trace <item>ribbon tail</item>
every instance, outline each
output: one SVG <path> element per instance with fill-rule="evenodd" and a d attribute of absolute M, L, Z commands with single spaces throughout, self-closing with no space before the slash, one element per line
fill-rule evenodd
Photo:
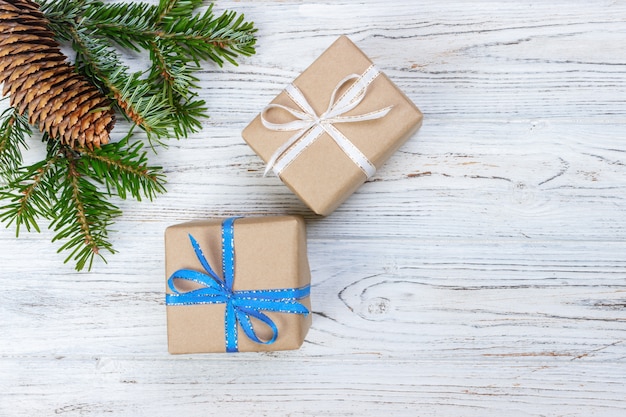
<path fill-rule="evenodd" d="M 324 128 L 318 124 L 304 134 L 301 140 L 296 140 L 293 146 L 286 150 L 283 155 L 274 165 L 273 171 L 278 175 L 288 167 L 292 163 L 296 160 L 299 155 L 311 145 L 324 133 Z"/>
<path fill-rule="evenodd" d="M 209 274 L 212 277 L 221 284 L 222 280 L 213 270 L 203 254 L 203 253 L 199 244 L 191 234 L 188 235 L 195 254 L 198 260 L 202 266 Z"/>
<path fill-rule="evenodd" d="M 293 135 L 282 145 L 273 153 L 271 157 L 267 163 L 266 168 L 264 172 L 264 177 L 275 167 L 276 163 L 280 157 L 300 139 L 306 130 L 307 130 L 312 126 L 310 125 L 305 128 L 299 131 Z M 275 170 L 276 174 L 279 175 L 280 171 Z"/>
<path fill-rule="evenodd" d="M 249 338 L 256 343 L 269 345 L 275 342 L 278 336 L 278 329 L 275 323 L 265 314 L 259 311 L 239 306 L 236 314 L 244 332 L 247 336 Z M 252 317 L 264 323 L 271 331 L 272 336 L 267 340 L 260 339 L 257 335 L 252 325 L 250 317 Z"/>

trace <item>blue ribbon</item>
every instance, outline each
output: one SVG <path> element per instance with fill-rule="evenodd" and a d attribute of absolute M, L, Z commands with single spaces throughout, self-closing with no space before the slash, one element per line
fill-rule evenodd
<path fill-rule="evenodd" d="M 222 224 L 222 255 L 223 279 L 215 273 L 204 256 L 200 246 L 190 233 L 189 237 L 194 251 L 201 265 L 208 274 L 188 269 L 181 269 L 173 273 L 168 280 L 168 286 L 173 294 L 166 294 L 166 305 L 225 304 L 225 343 L 227 352 L 238 352 L 237 329 L 237 324 L 240 324 L 244 332 L 252 341 L 262 344 L 271 344 L 275 342 L 278 336 L 278 330 L 276 325 L 263 311 L 308 315 L 309 311 L 304 305 L 297 301 L 310 296 L 310 285 L 299 288 L 233 291 L 235 263 L 234 234 L 234 222 L 238 217 L 233 217 L 225 220 Z M 273 336 L 268 340 L 263 340 L 258 337 L 252 325 L 251 318 L 255 318 L 269 327 Z M 192 281 L 204 286 L 187 292 L 180 292 L 174 284 L 177 279 Z"/>

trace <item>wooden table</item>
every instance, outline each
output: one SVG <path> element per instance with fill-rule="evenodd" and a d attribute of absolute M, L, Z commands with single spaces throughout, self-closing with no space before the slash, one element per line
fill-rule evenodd
<path fill-rule="evenodd" d="M 0 229 L 0 282 L 3 292 L 0 308 L 0 416 L 351 416 L 624 416 L 626 407 L 626 3 L 603 1 L 339 1 L 315 2 L 277 1 L 220 1 L 215 8 L 241 11 L 259 27 L 257 55 L 221 69 L 208 63 L 200 79 L 211 117 L 200 132 L 150 157 L 168 171 L 168 192 L 152 203 L 117 202 L 124 211 L 111 238 L 119 252 L 87 273 L 74 273 L 72 265 L 63 265 L 48 231 L 15 239 L 13 229 Z M 170 356 L 167 352 L 164 299 L 163 233 L 166 226 L 192 219 L 282 213 L 302 214 L 307 220 L 313 296 L 313 325 L 300 351 L 260 354 Z M 262 178 L 263 164 L 239 137 L 244 126 L 341 33 L 350 36 L 425 113 L 424 125 L 374 177 L 327 219 L 315 217 L 273 176 Z M 32 154 L 44 152 L 35 142 Z"/>

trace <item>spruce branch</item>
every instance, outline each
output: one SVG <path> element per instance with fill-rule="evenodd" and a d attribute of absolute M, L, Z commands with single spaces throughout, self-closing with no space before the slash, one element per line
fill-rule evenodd
<path fill-rule="evenodd" d="M 7 108 L 0 116 L 0 178 L 7 182 L 11 181 L 14 173 L 18 171 L 23 161 L 21 148 L 27 148 L 26 138 L 32 136 L 32 131 L 26 117 L 21 115 L 13 108 Z"/>
<path fill-rule="evenodd" d="M 194 132 L 199 131 L 202 126 L 200 120 L 206 111 L 205 101 L 201 100 L 192 100 L 185 102 L 174 103 L 175 110 L 171 115 L 169 120 L 173 126 L 175 137 L 185 137 Z"/>
<path fill-rule="evenodd" d="M 159 193 L 165 192 L 164 177 L 160 167 L 148 166 L 147 152 L 142 151 L 143 145 L 140 141 L 129 144 L 129 136 L 119 142 L 106 145 L 98 149 L 84 149 L 82 154 L 65 147 L 62 151 L 65 158 L 63 166 L 67 168 L 61 184 L 60 197 L 53 209 L 57 213 L 61 213 L 51 222 L 51 227 L 56 233 L 54 240 L 67 240 L 58 251 L 71 251 L 65 261 L 74 260 L 79 271 L 86 266 L 90 270 L 96 254 L 107 262 L 100 251 L 105 250 L 111 253 L 116 253 L 108 237 L 108 230 L 115 218 L 121 215 L 121 211 L 107 197 L 115 194 L 125 200 L 128 193 L 139 202 L 144 196 L 151 200 Z M 106 194 L 97 185 L 104 184 L 106 188 Z"/>
<path fill-rule="evenodd" d="M 23 225 L 28 231 L 34 230 L 40 231 L 37 218 L 52 218 L 51 206 L 56 197 L 58 180 L 62 174 L 59 168 L 59 154 L 53 154 L 47 159 L 28 166 L 22 167 L 15 171 L 13 180 L 1 189 L 0 194 L 1 198 L 10 202 L 0 208 L 0 221 L 6 222 L 7 227 L 15 223 L 17 237 Z"/>
<path fill-rule="evenodd" d="M 228 10 L 216 18 L 213 13 L 213 5 L 211 4 L 204 14 L 191 17 L 187 19 L 170 18 L 169 16 L 164 19 L 164 32 L 158 35 L 166 42 L 173 42 L 197 62 L 204 60 L 212 60 L 222 67 L 224 60 L 236 65 L 235 58 L 240 54 L 246 56 L 254 54 L 255 34 L 256 30 L 251 22 L 244 22 L 244 16 Z"/>
<path fill-rule="evenodd" d="M 91 0 L 49 0 L 47 1 L 38 1 L 41 10 L 49 21 L 48 26 L 59 40 L 64 41 L 71 41 L 71 36 L 67 30 L 73 27 L 81 15 L 85 13 L 87 7 Z"/>
<path fill-rule="evenodd" d="M 148 44 L 151 59 L 153 63 L 148 78 L 155 86 L 162 82 L 163 88 L 162 93 L 170 102 L 174 102 L 176 95 L 180 97 L 195 96 L 194 90 L 198 88 L 198 78 L 192 74 L 200 69 L 199 65 L 189 62 L 185 57 L 180 55 L 180 51 L 174 46 L 161 42 L 153 41 Z"/>
<path fill-rule="evenodd" d="M 115 3 L 109 4 L 93 3 L 85 12 L 81 19 L 81 26 L 86 28 L 99 37 L 107 38 L 114 41 L 121 46 L 138 51 L 142 50 L 148 42 L 155 38 L 155 23 L 159 16 L 157 6 L 144 3 Z"/>
<path fill-rule="evenodd" d="M 166 0 L 161 0 L 159 4 L 157 18 L 155 21 L 156 24 L 160 24 L 166 19 L 176 19 L 188 17 L 198 8 L 203 4 L 203 0 L 174 0 L 170 1 Z"/>
<path fill-rule="evenodd" d="M 79 70 L 83 72 L 111 98 L 115 100 L 117 107 L 124 116 L 146 132 L 149 140 L 169 137 L 171 127 L 166 123 L 172 111 L 164 97 L 152 93 L 153 86 L 141 78 L 144 75 L 140 72 L 130 73 L 128 66 L 123 64 L 120 56 L 105 40 L 91 37 L 82 30 L 73 27 L 70 31 L 72 38 L 72 45 L 77 53 L 76 64 Z"/>
<path fill-rule="evenodd" d="M 0 43 L 0 80 L 5 82 L 5 93 L 11 94 L 11 106 L 0 115 L 0 221 L 15 228 L 18 236 L 22 229 L 40 231 L 39 221 L 46 220 L 54 233 L 53 242 L 62 241 L 58 250 L 67 254 L 66 261 L 75 261 L 76 269 L 91 268 L 95 257 L 104 258 L 104 253 L 116 253 L 108 234 L 113 222 L 121 213 L 111 197 L 151 200 L 165 191 L 163 168 L 150 165 L 143 140 L 130 140 L 135 127 L 142 129 L 149 145 L 162 144 L 168 138 L 183 138 L 201 129 L 203 119 L 208 117 L 206 104 L 197 93 L 199 81 L 195 74 L 201 69 L 201 61 L 210 60 L 221 66 L 227 61 L 236 65 L 236 57 L 254 54 L 256 28 L 241 15 L 228 11 L 216 17 L 211 3 L 204 12 L 197 12 L 204 0 L 161 0 L 156 4 L 134 2 L 104 3 L 98 0 L 0 0 L 1 7 L 9 12 L 0 15 L 0 31 L 7 40 Z M 44 160 L 25 166 L 21 152 L 28 147 L 27 139 L 33 135 L 32 125 L 38 127 L 47 146 L 47 154 Z M 123 49 L 147 54 L 151 64 L 146 71 L 132 72 L 123 59 Z M 107 143 L 115 119 L 113 108 L 131 123 L 129 134 L 116 143 Z M 61 45 L 71 46 L 75 53 L 74 63 L 65 65 Z"/>
<path fill-rule="evenodd" d="M 90 269 L 96 255 L 106 261 L 101 251 L 116 253 L 108 237 L 109 228 L 121 213 L 110 197 L 116 195 L 125 200 L 129 196 L 140 201 L 145 197 L 151 200 L 158 194 L 165 192 L 165 178 L 160 167 L 148 165 L 147 153 L 143 149 L 143 143 L 138 141 L 131 144 L 128 137 L 119 142 L 105 145 L 98 149 L 84 149 L 78 152 L 44 134 L 44 139 L 48 144 L 48 154 L 46 159 L 18 170 L 10 183 L 0 189 L 0 197 L 9 202 L 0 208 L 0 220 L 9 226 L 15 224 L 17 236 L 21 229 L 40 231 L 38 220 L 42 218 L 50 221 L 50 227 L 55 233 L 52 241 L 64 241 L 58 252 L 69 251 L 66 261 L 74 260 L 78 271 L 86 267 Z"/>
<path fill-rule="evenodd" d="M 57 251 L 71 251 L 64 262 L 72 260 L 76 262 L 76 269 L 81 270 L 86 266 L 91 269 L 94 258 L 97 254 L 103 261 L 107 262 L 100 251 L 106 250 L 112 254 L 116 252 L 108 238 L 108 231 L 113 222 L 113 219 L 122 214 L 119 208 L 110 202 L 102 192 L 86 177 L 82 173 L 83 159 L 71 149 L 65 148 L 63 152 L 65 158 L 61 166 L 66 170 L 60 185 L 59 197 L 52 208 L 56 215 L 50 226 L 56 234 L 51 241 L 64 240 L 65 242 Z"/>
<path fill-rule="evenodd" d="M 171 137 L 180 138 L 185 137 L 191 132 L 197 131 L 201 126 L 200 119 L 206 117 L 205 106 L 192 106 L 196 111 L 187 111 L 187 101 L 198 94 L 191 91 L 195 86 L 196 78 L 192 76 L 192 70 L 197 68 L 190 68 L 183 62 L 174 60 L 166 53 L 153 57 L 152 77 L 140 72 L 131 73 L 128 67 L 122 61 L 119 53 L 110 46 L 105 39 L 90 36 L 85 29 L 71 28 L 72 44 L 77 53 L 76 66 L 96 84 L 101 85 L 102 90 L 114 101 L 120 112 L 130 121 L 145 131 L 150 142 L 162 143 L 162 139 Z M 167 82 L 160 81 L 167 78 Z M 166 73 L 167 77 L 162 76 Z"/>
<path fill-rule="evenodd" d="M 109 87 L 111 90 L 111 94 L 115 99 L 119 108 L 127 118 L 145 131 L 150 142 L 154 142 L 161 143 L 160 139 L 173 136 L 173 131 L 170 122 L 172 114 L 174 110 L 162 95 L 151 93 L 152 87 L 149 83 L 141 79 L 142 73 L 135 73 L 128 77 L 123 73 L 123 69 L 121 69 L 111 74 Z"/>
<path fill-rule="evenodd" d="M 244 22 L 244 16 L 228 10 L 218 17 L 213 14 L 213 4 L 202 14 L 193 15 L 193 11 L 202 3 L 196 0 L 186 1 L 161 0 L 158 7 L 145 4 L 112 4 L 88 9 L 82 22 L 84 26 L 92 29 L 97 36 L 103 36 L 113 40 L 122 46 L 136 50 L 149 49 L 150 43 L 156 39 L 160 42 L 176 46 L 196 62 L 204 60 L 212 60 L 222 66 L 225 59 L 236 66 L 235 58 L 240 54 L 247 56 L 254 54 L 255 35 L 256 30 L 251 22 Z"/>
<path fill-rule="evenodd" d="M 109 194 L 116 193 L 121 199 L 126 199 L 128 193 L 139 202 L 145 197 L 151 200 L 158 194 L 165 192 L 164 184 L 165 178 L 160 167 L 148 166 L 147 153 L 142 150 L 144 144 L 139 141 L 129 144 L 129 138 L 125 139 L 119 142 L 110 144 L 94 150 L 85 149 L 82 157 L 81 174 L 92 178 L 105 185 Z"/>

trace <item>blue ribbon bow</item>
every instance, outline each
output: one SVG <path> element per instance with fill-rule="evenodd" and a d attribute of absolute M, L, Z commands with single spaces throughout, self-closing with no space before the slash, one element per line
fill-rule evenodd
<path fill-rule="evenodd" d="M 201 265 L 208 274 L 188 269 L 181 269 L 173 273 L 168 280 L 168 287 L 174 293 L 166 295 L 166 305 L 225 304 L 225 343 L 227 352 L 238 352 L 237 331 L 238 322 L 245 333 L 252 341 L 262 344 L 271 344 L 275 342 L 278 336 L 278 330 L 276 324 L 265 314 L 260 311 L 269 311 L 294 314 L 308 315 L 309 311 L 304 305 L 297 301 L 310 296 L 310 285 L 299 288 L 233 291 L 235 262 L 234 237 L 234 222 L 238 217 L 233 217 L 225 220 L 222 224 L 222 239 L 223 279 L 215 273 L 204 256 L 200 246 L 190 233 L 189 237 L 194 251 Z M 268 340 L 263 340 L 258 337 L 252 325 L 251 318 L 255 318 L 269 327 L 273 336 Z M 174 284 L 177 279 L 192 281 L 204 286 L 187 292 L 180 292 Z"/>

